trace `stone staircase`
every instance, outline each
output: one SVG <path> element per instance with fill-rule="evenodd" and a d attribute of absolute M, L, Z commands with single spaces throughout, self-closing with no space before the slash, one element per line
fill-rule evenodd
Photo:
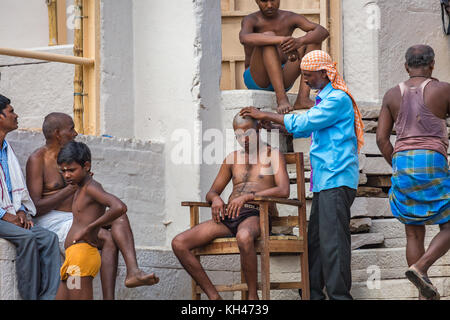
<path fill-rule="evenodd" d="M 390 211 L 387 195 L 387 191 L 390 185 L 390 176 L 391 170 L 382 157 L 376 145 L 375 136 L 379 107 L 363 107 L 361 109 L 366 127 L 365 139 L 366 143 L 360 157 L 360 175 L 358 195 L 351 208 L 352 246 L 352 275 L 353 281 L 352 294 L 355 299 L 417 299 L 418 291 L 406 278 L 404 274 L 407 267 L 405 255 L 405 235 L 404 226 L 393 217 Z M 120 257 L 116 291 L 116 299 L 149 299 L 166 300 L 191 299 L 191 279 L 168 247 L 137 247 L 138 264 L 147 272 L 156 272 L 162 281 L 158 284 L 150 287 L 127 289 L 124 285 L 126 270 L 122 257 Z M 222 119 L 224 128 L 230 128 L 231 120 L 241 107 L 252 105 L 269 111 L 274 104 L 273 94 L 263 92 L 241 91 L 224 91 L 222 95 Z M 13 246 L 5 240 L 0 239 L 0 300 L 9 299 L 20 299 L 17 289 L 14 263 L 15 259 L 15 251 Z M 240 281 L 239 255 L 218 257 L 214 256 L 202 258 L 202 263 L 215 283 L 228 283 Z M 429 276 L 440 292 L 442 299 L 450 300 L 450 251 L 435 263 L 429 270 Z M 275 280 L 300 279 L 299 260 L 292 257 L 278 256 L 271 260 L 271 278 Z M 310 143 L 309 139 L 295 139 L 292 144 L 295 151 L 302 151 L 305 155 L 307 190 L 307 214 L 309 219 L 312 195 L 308 190 L 310 174 L 308 152 Z M 271 299 L 299 299 L 298 291 L 293 290 L 271 291 Z M 432 238 L 439 230 L 437 226 L 428 226 L 424 244 L 428 245 Z M 94 299 L 102 299 L 99 275 L 94 281 Z M 282 215 L 293 214 L 292 207 L 280 205 L 279 210 Z M 226 293 L 222 296 L 226 299 L 240 299 L 240 293 Z M 290 145 L 280 140 L 280 149 L 288 149 Z M 291 188 L 291 198 L 297 197 L 295 188 Z M 294 179 L 294 173 L 290 169 L 290 177 Z M 290 95 L 291 103 L 296 98 Z M 446 122 L 450 128 L 450 121 Z"/>

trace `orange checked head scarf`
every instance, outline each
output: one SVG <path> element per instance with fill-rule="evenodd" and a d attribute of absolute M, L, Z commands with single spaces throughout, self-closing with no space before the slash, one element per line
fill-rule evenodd
<path fill-rule="evenodd" d="M 364 126 L 361 114 L 357 105 L 354 99 L 350 93 L 344 80 L 341 76 L 337 71 L 336 67 L 336 63 L 333 62 L 329 54 L 320 50 L 310 51 L 307 55 L 305 55 L 301 62 L 301 69 L 308 71 L 315 71 L 326 70 L 328 78 L 331 82 L 332 87 L 335 89 L 341 90 L 348 94 L 351 99 L 352 99 L 355 116 L 355 131 L 357 139 L 357 147 L 359 151 L 364 144 L 364 136 L 363 138 L 364 130 Z"/>

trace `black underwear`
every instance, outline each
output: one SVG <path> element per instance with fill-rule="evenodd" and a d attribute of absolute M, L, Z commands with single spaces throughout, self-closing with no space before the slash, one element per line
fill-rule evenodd
<path fill-rule="evenodd" d="M 244 204 L 244 206 L 240 209 L 239 216 L 234 218 L 235 219 L 229 218 L 227 215 L 223 221 L 222 222 L 230 231 L 233 235 L 234 236 L 236 236 L 238 230 L 238 226 L 246 219 L 253 216 L 258 216 L 259 218 L 259 207 L 258 205 L 248 204 Z M 269 230 L 271 230 L 271 222 L 269 218 Z"/>

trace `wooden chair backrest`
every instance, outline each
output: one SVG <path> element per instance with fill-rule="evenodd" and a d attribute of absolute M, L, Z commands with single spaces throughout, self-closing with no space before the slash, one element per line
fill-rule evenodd
<path fill-rule="evenodd" d="M 298 200 L 302 203 L 302 206 L 298 208 L 298 216 L 278 217 L 272 217 L 272 226 L 280 226 L 299 227 L 300 225 L 299 231 L 301 236 L 306 236 L 306 206 L 305 183 L 305 179 L 304 162 L 303 153 L 299 152 L 293 153 L 284 153 L 286 164 L 295 164 L 296 172 L 296 179 L 297 196 Z"/>

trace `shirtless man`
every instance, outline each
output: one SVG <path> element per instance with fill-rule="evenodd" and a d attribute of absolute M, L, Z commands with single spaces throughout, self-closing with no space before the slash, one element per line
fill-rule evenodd
<path fill-rule="evenodd" d="M 73 222 L 65 241 L 65 261 L 61 269 L 61 283 L 56 296 L 56 300 L 93 300 L 93 280 L 100 269 L 101 259 L 98 250 L 98 234 L 102 226 L 110 224 L 122 215 L 126 213 L 127 207 L 122 201 L 113 195 L 105 192 L 100 183 L 94 180 L 91 173 L 91 154 L 89 148 L 82 142 L 70 141 L 63 147 L 58 155 L 57 161 L 66 183 L 77 186 L 72 205 Z"/>
<path fill-rule="evenodd" d="M 37 208 L 37 212 L 35 220 L 36 224 L 53 231 L 58 234 L 61 251 L 64 252 L 64 242 L 73 220 L 72 211 L 73 196 L 77 189 L 76 185 L 66 184 L 57 164 L 57 156 L 62 147 L 77 136 L 72 118 L 66 114 L 60 113 L 52 113 L 46 116 L 43 125 L 43 132 L 47 143 L 33 152 L 28 159 L 26 167 L 27 184 L 31 197 Z M 133 236 L 128 218 L 126 214 L 113 222 L 110 231 L 104 228 L 99 230 L 99 246 L 102 258 L 101 277 L 103 296 L 105 300 L 114 299 L 118 260 L 118 249 L 122 252 L 127 269 L 127 275 L 125 281 L 125 286 L 130 288 L 145 285 L 154 285 L 158 279 L 154 274 L 146 274 L 138 268 Z"/>
<path fill-rule="evenodd" d="M 328 31 L 323 27 L 308 20 L 303 16 L 289 11 L 279 10 L 280 0 L 255 0 L 260 10 L 245 17 L 242 21 L 241 31 L 239 35 L 240 41 L 244 46 L 245 54 L 245 64 L 244 81 L 248 89 L 275 91 L 278 107 L 276 112 L 284 114 L 296 109 L 303 109 L 312 107 L 315 103 L 309 98 L 311 89 L 301 80 L 299 91 L 295 104 L 291 107 L 286 93 L 292 86 L 301 73 L 300 64 L 302 57 L 308 52 L 321 49 L 321 44 L 329 35 Z M 297 27 L 308 33 L 304 36 L 296 38 L 291 36 Z"/>
<path fill-rule="evenodd" d="M 206 274 L 200 263 L 191 252 L 192 249 L 203 246 L 219 237 L 236 236 L 240 252 L 242 269 L 248 286 L 248 299 L 253 300 L 258 299 L 257 290 L 257 257 L 253 241 L 260 235 L 259 212 L 258 207 L 247 203 L 257 196 L 267 196 L 287 198 L 289 194 L 290 185 L 283 154 L 278 150 L 260 142 L 256 120 L 244 118 L 237 114 L 234 119 L 233 124 L 237 140 L 243 149 L 231 153 L 226 157 L 210 190 L 206 196 L 206 200 L 211 203 L 212 219 L 198 225 L 176 236 L 172 242 L 173 251 L 183 266 L 199 285 L 210 299 L 221 299 L 216 289 Z M 233 184 L 233 190 L 226 205 L 220 196 L 227 185 L 231 180 Z M 275 205 L 269 210 L 276 210 Z"/>

